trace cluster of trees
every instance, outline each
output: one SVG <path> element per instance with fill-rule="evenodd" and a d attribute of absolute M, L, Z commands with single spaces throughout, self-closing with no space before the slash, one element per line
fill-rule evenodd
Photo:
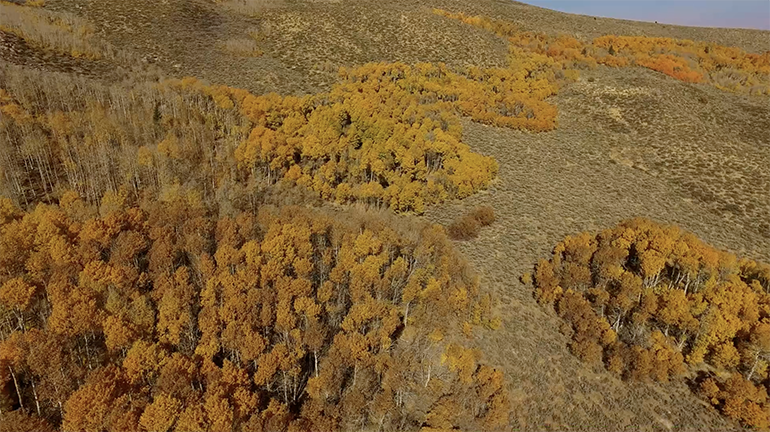
<path fill-rule="evenodd" d="M 137 197 L 127 190 L 106 194 L 97 208 L 70 191 L 56 204 L 40 204 L 26 213 L 7 199 L 0 199 L 0 422 L 2 430 L 221 431 L 376 429 L 381 430 L 495 430 L 508 423 L 509 404 L 503 372 L 481 363 L 480 353 L 464 343 L 478 325 L 492 326 L 489 297 L 480 294 L 478 281 L 452 246 L 441 227 L 398 222 L 370 213 L 335 214 L 299 207 L 260 206 L 260 211 L 221 216 L 191 196 L 176 196 L 162 202 L 137 201 Z"/>
<path fill-rule="evenodd" d="M 178 88 L 208 95 L 222 108 L 236 107 L 254 126 L 248 137 L 235 151 L 235 157 L 245 175 L 259 175 L 271 182 L 282 179 L 317 192 L 325 199 L 342 203 L 357 201 L 401 211 L 423 212 L 426 205 L 452 198 L 464 198 L 486 187 L 498 171 L 494 159 L 473 153 L 463 141 L 459 115 L 466 115 L 479 122 L 500 126 L 539 131 L 554 129 L 557 109 L 542 100 L 556 92 L 551 78 L 537 74 L 538 65 L 522 65 L 516 69 L 483 69 L 472 67 L 455 71 L 442 64 L 419 64 L 411 66 L 395 62 L 391 64 L 369 64 L 340 72 L 341 80 L 327 93 L 301 97 L 270 95 L 255 96 L 241 90 L 218 86 L 207 86 L 191 78 L 171 83 Z"/>
<path fill-rule="evenodd" d="M 67 74 L 44 72 L 4 64 L 0 72 L 0 137 L 0 193 L 24 208 L 30 208 L 39 202 L 55 202 L 65 190 L 73 190 L 89 202 L 96 203 L 107 192 L 126 187 L 136 193 L 158 198 L 179 189 L 194 191 L 204 201 L 244 209 L 259 193 L 259 183 L 245 181 L 235 169 L 234 151 L 248 135 L 249 123 L 236 112 L 218 107 L 220 102 L 203 95 L 177 91 L 170 87 L 146 82 L 107 85 L 88 79 Z"/>
<path fill-rule="evenodd" d="M 704 82 L 703 74 L 694 70 L 696 63 L 685 57 L 678 56 L 684 53 L 681 48 L 695 45 L 693 41 L 664 38 L 607 35 L 594 39 L 593 46 L 606 50 L 610 55 L 624 59 L 622 66 L 634 64 L 656 70 L 683 81 L 688 82 Z"/>
<path fill-rule="evenodd" d="M 595 47 L 612 50 L 615 56 L 627 58 L 629 63 L 659 71 L 680 80 L 688 82 L 706 82 L 724 90 L 770 95 L 770 50 L 759 54 L 748 53 L 736 47 L 726 47 L 711 43 L 667 38 L 619 36 L 610 35 L 595 39 L 592 43 Z"/>
<path fill-rule="evenodd" d="M 457 111 L 445 102 L 403 102 L 410 110 L 345 95 L 341 86 L 336 93 L 306 97 L 254 96 L 245 91 L 188 80 L 107 85 L 83 78 L 4 65 L 0 70 L 0 194 L 7 197 L 0 204 L 0 423 L 11 430 L 221 430 L 319 430 L 359 428 L 447 430 L 454 427 L 495 429 L 507 422 L 509 404 L 502 372 L 481 363 L 479 352 L 457 343 L 478 325 L 495 326 L 489 315 L 490 304 L 440 228 L 396 228 L 396 223 L 369 216 L 359 219 L 294 208 L 256 211 L 262 201 L 286 203 L 285 184 L 293 183 L 313 188 L 305 175 L 338 164 L 337 173 L 352 186 L 348 201 L 363 200 L 352 192 L 364 178 L 373 189 L 412 170 L 402 196 L 417 196 L 445 181 L 448 196 L 465 196 L 488 184 L 497 169 L 493 159 L 474 154 L 462 142 Z M 387 146 L 400 165 L 378 166 L 383 160 L 373 142 Z M 400 197 L 381 204 L 402 210 L 423 208 Z M 284 136 L 286 141 L 264 139 L 257 150 L 251 147 L 260 135 Z M 264 170 L 255 150 L 276 161 Z M 365 89 L 375 100 L 387 94 Z M 347 91 L 358 93 L 352 81 Z"/>
<path fill-rule="evenodd" d="M 488 30 L 508 40 L 511 54 L 511 66 L 534 59 L 551 69 L 552 73 L 572 79 L 577 78 L 577 70 L 599 64 L 615 67 L 640 66 L 661 72 L 681 81 L 699 83 L 708 83 L 723 90 L 762 95 L 770 95 L 770 50 L 759 54 L 747 53 L 739 48 L 721 46 L 713 43 L 655 37 L 610 35 L 599 37 L 589 42 L 583 42 L 568 36 L 550 36 L 544 33 L 518 31 L 513 24 L 480 16 L 469 16 L 462 13 L 451 13 L 436 8 L 434 13 Z M 542 56 L 553 60 L 550 64 Z"/>
<path fill-rule="evenodd" d="M 680 377 L 687 371 L 708 371 L 699 377 L 701 393 L 725 414 L 748 425 L 763 428 L 770 426 L 770 401 L 767 396 L 770 379 L 770 265 L 743 259 L 716 249 L 674 226 L 662 225 L 643 219 L 634 219 L 594 235 L 587 233 L 569 237 L 555 246 L 551 260 L 541 260 L 534 269 L 535 296 L 541 304 L 551 305 L 568 324 L 572 337 L 570 348 L 574 354 L 589 363 L 600 364 L 625 378 L 666 380 Z"/>
<path fill-rule="evenodd" d="M 117 191 L 121 185 L 158 197 L 178 187 L 199 192 L 204 200 L 240 202 L 275 182 L 303 186 L 327 200 L 341 202 L 363 202 L 396 210 L 422 212 L 426 205 L 452 198 L 464 198 L 486 187 L 497 173 L 497 163 L 490 157 L 480 156 L 463 143 L 458 105 L 492 121 L 501 114 L 490 113 L 482 99 L 485 78 L 467 79 L 440 66 L 370 65 L 352 71 L 329 93 L 300 97 L 271 95 L 255 96 L 243 90 L 204 84 L 194 79 L 108 85 L 65 74 L 45 73 L 12 66 L 0 68 L 0 107 L 5 115 L 0 120 L 1 145 L 0 166 L 2 192 L 23 206 L 57 199 L 63 190 L 75 190 L 90 202 L 95 202 L 107 191 Z M 517 117 L 502 117 L 528 125 L 541 121 L 532 105 L 513 105 Z M 458 87 L 457 82 L 465 82 L 469 88 Z"/>
<path fill-rule="evenodd" d="M 93 26 L 84 20 L 74 15 L 62 12 L 55 12 L 40 8 L 42 1 L 27 2 L 23 5 L 19 5 L 2 1 L 0 5 L 0 31 L 13 34 L 23 39 L 28 43 L 41 49 L 49 49 L 62 54 L 93 59 L 98 59 L 105 56 L 110 57 L 115 55 L 115 50 L 93 36 L 94 30 Z"/>

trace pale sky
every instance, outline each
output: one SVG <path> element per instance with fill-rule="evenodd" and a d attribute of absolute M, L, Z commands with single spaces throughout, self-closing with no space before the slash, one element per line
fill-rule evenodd
<path fill-rule="evenodd" d="M 529 4 L 565 12 L 587 15 L 645 21 L 692 26 L 719 27 L 734 27 L 770 30 L 770 0 L 606 0 L 519 0 Z"/>

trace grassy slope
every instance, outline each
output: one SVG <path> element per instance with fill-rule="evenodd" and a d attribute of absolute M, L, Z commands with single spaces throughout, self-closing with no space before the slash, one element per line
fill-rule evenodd
<path fill-rule="evenodd" d="M 651 71 L 599 69 L 586 73 L 554 99 L 560 110 L 560 128 L 555 132 L 535 135 L 466 123 L 467 142 L 480 152 L 494 156 L 500 164 L 500 178 L 489 192 L 429 210 L 427 218 L 446 223 L 469 207 L 482 203 L 494 205 L 499 221 L 474 241 L 460 244 L 489 288 L 500 297 L 504 327 L 477 341 L 491 361 L 507 368 L 516 402 L 516 419 L 528 429 L 630 430 L 724 430 L 734 427 L 680 385 L 624 384 L 607 373 L 591 371 L 569 353 L 556 316 L 541 309 L 517 278 L 566 234 L 607 227 L 626 217 L 643 216 L 678 224 L 716 245 L 753 257 L 770 259 L 770 140 L 763 132 L 770 129 L 770 115 L 766 99 L 729 95 L 709 87 L 684 84 Z M 505 1 L 434 1 L 286 2 L 249 18 L 198 0 L 134 1 L 48 0 L 46 7 L 81 14 L 95 24 L 98 34 L 175 76 L 191 75 L 260 92 L 302 93 L 328 87 L 338 66 L 374 61 L 442 61 L 455 64 L 504 65 L 506 49 L 504 41 L 477 29 L 431 15 L 430 7 L 483 14 L 520 23 L 522 28 L 592 37 L 607 33 L 675 37 L 714 41 L 755 51 L 769 48 L 770 32 L 722 29 L 698 29 L 569 15 Z M 263 58 L 237 58 L 219 48 L 220 43 L 243 36 L 254 26 L 266 33 Z M 9 60 L 47 68 L 62 61 L 15 53 Z M 89 73 L 88 65 L 76 63 L 71 70 Z"/>
<path fill-rule="evenodd" d="M 491 190 L 458 203 L 450 203 L 430 210 L 427 217 L 445 224 L 475 205 L 493 205 L 499 220 L 475 241 L 460 243 L 460 248 L 482 275 L 482 281 L 503 301 L 499 308 L 504 319 L 503 329 L 478 342 L 492 361 L 505 366 L 513 380 L 512 394 L 518 395 L 519 416 L 528 428 L 599 430 L 666 430 L 669 423 L 682 430 L 726 430 L 732 427 L 681 385 L 623 383 L 606 372 L 596 373 L 573 357 L 567 349 L 568 338 L 559 333 L 560 321 L 553 312 L 543 311 L 532 297 L 531 289 L 517 282 L 516 276 L 532 269 L 530 265 L 548 254 L 553 245 L 566 235 L 586 230 L 599 230 L 636 215 L 679 224 L 716 245 L 767 259 L 770 254 L 767 241 L 745 217 L 746 225 L 735 224 L 735 214 L 711 210 L 713 202 L 701 202 L 670 178 L 678 171 L 655 164 L 657 172 L 623 157 L 625 149 L 654 154 L 656 147 L 674 142 L 683 147 L 700 148 L 697 140 L 679 141 L 676 133 L 660 133 L 656 136 L 618 130 L 617 121 L 609 115 L 607 106 L 619 105 L 617 93 L 634 95 L 621 100 L 624 104 L 643 103 L 669 104 L 667 95 L 681 87 L 679 83 L 661 78 L 649 71 L 604 71 L 591 83 L 583 80 L 560 94 L 556 101 L 560 108 L 560 128 L 555 132 L 539 135 L 507 131 L 467 123 L 467 142 L 477 151 L 494 156 L 500 164 L 499 180 Z M 675 104 L 685 107 L 699 104 L 697 98 L 685 93 Z M 621 111 L 629 127 L 644 128 L 631 112 Z M 731 151 L 716 144 L 725 138 L 721 134 L 707 154 L 719 155 Z M 749 143 L 735 142 L 735 146 L 750 147 Z M 762 203 L 762 191 L 759 198 L 748 198 Z M 719 133 L 736 132 L 733 127 Z"/>

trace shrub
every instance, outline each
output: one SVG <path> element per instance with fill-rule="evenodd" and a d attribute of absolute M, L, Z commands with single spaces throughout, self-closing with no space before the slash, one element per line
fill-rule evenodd
<path fill-rule="evenodd" d="M 482 227 L 488 226 L 495 222 L 496 218 L 494 210 L 491 206 L 480 206 L 475 209 L 471 214 L 478 222 Z"/>
<path fill-rule="evenodd" d="M 480 206 L 471 211 L 453 222 L 448 228 L 449 236 L 455 240 L 470 240 L 475 238 L 479 235 L 481 228 L 491 225 L 496 219 L 493 208 L 489 206 Z"/>
<path fill-rule="evenodd" d="M 471 240 L 479 236 L 481 226 L 477 219 L 470 215 L 465 215 L 451 224 L 448 228 L 448 232 L 450 237 L 455 240 Z"/>

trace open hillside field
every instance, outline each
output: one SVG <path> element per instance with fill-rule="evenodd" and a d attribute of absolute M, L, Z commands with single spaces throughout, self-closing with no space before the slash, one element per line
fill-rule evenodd
<path fill-rule="evenodd" d="M 770 323 L 770 268 L 755 263 L 770 263 L 770 31 L 694 28 L 565 14 L 512 1 L 390 0 L 344 2 L 340 0 L 0 0 L 0 241 L 0 430 L 200 430 L 213 431 L 388 430 L 721 431 L 770 428 L 770 343 L 759 336 Z M 719 250 L 711 271 L 706 251 L 696 259 L 697 275 L 682 277 L 679 244 L 701 244 L 685 236 L 663 256 L 657 273 L 642 267 L 641 247 L 625 245 L 623 270 L 640 281 L 631 309 L 615 316 L 598 300 L 600 235 L 586 261 L 587 283 L 575 283 L 606 326 L 597 362 L 584 361 L 572 344 L 580 326 L 570 326 L 558 298 L 570 289 L 564 276 L 555 299 L 543 302 L 536 267 L 566 237 L 588 232 L 593 236 L 635 217 L 675 226 Z M 611 347 L 616 340 L 649 349 L 656 334 L 681 358 L 670 379 L 630 379 L 640 360 L 627 356 L 626 372 L 611 371 Z M 699 362 L 693 356 L 712 322 L 709 290 L 737 291 L 752 290 L 719 341 L 709 341 Z M 693 321 L 637 318 L 645 297 L 660 298 L 681 287 Z M 707 395 L 705 380 L 724 382 L 735 374 L 760 395 L 732 411 L 727 397 Z M 491 206 L 494 220 L 463 241 L 450 228 L 467 213 Z M 600 39 L 608 34 L 656 41 L 650 52 L 633 51 L 637 39 Z M 35 355 L 73 367 L 54 368 L 32 360 Z M 732 361 L 719 357 L 728 344 Z"/>
<path fill-rule="evenodd" d="M 429 3 L 402 1 L 345 3 L 336 1 L 242 0 L 226 1 L 217 6 L 205 1 L 170 0 L 159 2 L 144 0 L 118 4 L 89 0 L 47 0 L 46 8 L 75 13 L 88 19 L 107 40 L 145 60 L 160 65 L 168 74 L 189 75 L 255 91 L 310 92 L 333 83 L 338 67 L 383 61 L 422 62 L 442 62 L 459 65 L 498 66 L 505 64 L 506 48 L 504 41 L 482 30 L 447 21 L 430 13 L 432 8 L 482 15 L 515 23 L 523 29 L 568 34 L 588 38 L 609 34 L 654 36 L 707 41 L 738 47 L 754 52 L 766 51 L 770 38 L 766 31 L 688 28 L 564 14 L 519 3 L 506 1 L 464 3 L 444 0 Z M 254 31 L 263 33 L 260 47 L 266 55 L 256 58 L 237 57 L 220 48 L 227 40 L 247 38 Z"/>
<path fill-rule="evenodd" d="M 629 72 L 603 71 L 591 82 L 578 82 L 558 96 L 560 126 L 558 131 L 534 137 L 530 134 L 506 131 L 468 123 L 468 142 L 484 154 L 494 156 L 501 164 L 499 180 L 487 191 L 458 203 L 449 203 L 429 210 L 426 217 L 446 225 L 469 208 L 489 204 L 496 210 L 497 222 L 474 240 L 460 243 L 460 248 L 481 274 L 483 282 L 501 299 L 500 313 L 504 321 L 501 330 L 491 332 L 479 344 L 515 375 L 518 386 L 515 391 L 522 429 L 573 430 L 725 430 L 732 429 L 683 386 L 628 384 L 584 365 L 566 349 L 566 336 L 559 333 L 559 318 L 537 306 L 530 289 L 518 281 L 518 276 L 531 270 L 531 263 L 547 255 L 558 240 L 571 233 L 601 230 L 630 217 L 641 216 L 685 227 L 715 245 L 764 259 L 770 254 L 770 242 L 758 221 L 767 216 L 740 216 L 717 203 L 717 193 L 705 199 L 704 191 L 718 186 L 719 176 L 712 170 L 700 170 L 696 161 L 687 159 L 685 145 L 702 157 L 709 153 L 718 160 L 741 153 L 715 144 L 733 140 L 721 134 L 731 129 L 704 126 L 698 116 L 680 122 L 673 118 L 692 114 L 701 108 L 696 95 L 680 88 L 680 84 L 645 71 Z M 758 157 L 769 158 L 768 138 L 757 136 L 746 144 L 744 169 Z M 701 127 L 724 138 L 695 143 L 678 128 Z M 746 202 L 769 203 L 767 189 L 758 188 Z M 732 194 L 737 193 L 740 173 L 724 187 Z M 756 102 L 755 108 L 767 118 L 767 106 Z M 757 165 L 755 173 L 767 177 L 767 171 Z M 620 118 L 613 116 L 613 108 L 627 114 Z M 762 121 L 745 113 L 747 123 Z M 669 92 L 677 94 L 675 103 L 665 95 Z M 707 91 L 707 95 L 722 99 L 724 95 Z M 659 117 L 643 124 L 645 116 Z M 737 119 L 730 124 L 740 129 Z"/>

